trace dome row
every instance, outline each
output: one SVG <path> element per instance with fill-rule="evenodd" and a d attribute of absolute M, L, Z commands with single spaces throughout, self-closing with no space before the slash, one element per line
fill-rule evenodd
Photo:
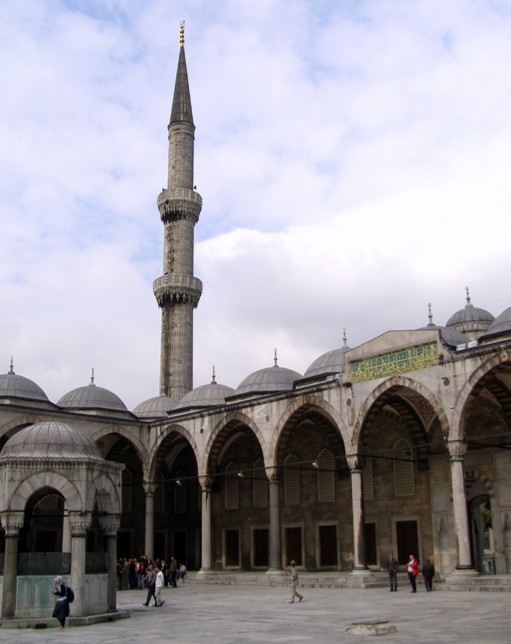
<path fill-rule="evenodd" d="M 269 394 L 292 389 L 295 381 L 303 379 L 311 379 L 328 374 L 340 373 L 344 370 L 345 356 L 349 349 L 345 339 L 342 347 L 325 353 L 312 362 L 303 376 L 296 371 L 278 366 L 276 360 L 273 366 L 255 371 L 242 381 L 236 389 L 217 383 L 214 374 L 211 383 L 197 387 L 178 400 L 162 395 L 151 398 L 139 404 L 132 412 L 140 418 L 156 418 L 165 416 L 169 411 L 200 409 L 224 404 L 226 399 L 243 400 L 254 395 Z M 437 328 L 440 332 L 442 340 L 446 345 L 453 347 L 471 341 L 470 330 L 479 330 L 478 340 L 480 344 L 511 332 L 511 306 L 495 318 L 487 311 L 472 305 L 468 296 L 465 307 L 451 316 L 444 327 L 437 326 L 430 322 L 424 329 Z M 109 390 L 95 385 L 92 377 L 91 384 L 74 389 L 66 394 L 57 402 L 57 406 L 77 410 L 105 410 L 119 412 L 128 412 L 127 407 L 117 395 Z M 0 399 L 20 398 L 29 401 L 51 404 L 44 391 L 34 382 L 26 377 L 15 374 L 11 363 L 9 373 L 0 375 Z"/>

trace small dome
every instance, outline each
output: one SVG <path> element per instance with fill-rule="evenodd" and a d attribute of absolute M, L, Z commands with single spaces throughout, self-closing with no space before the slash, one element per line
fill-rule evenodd
<path fill-rule="evenodd" d="M 179 401 L 163 394 L 149 399 L 138 404 L 133 410 L 134 414 L 141 418 L 158 418 L 165 417 L 169 411 L 175 408 Z"/>
<path fill-rule="evenodd" d="M 103 409 L 113 411 L 128 411 L 126 406 L 118 396 L 105 388 L 99 387 L 94 384 L 94 376 L 93 374 L 89 385 L 80 387 L 73 390 L 61 397 L 57 404 L 62 407 L 76 409 Z"/>
<path fill-rule="evenodd" d="M 324 353 L 311 363 L 304 375 L 305 378 L 310 378 L 324 374 L 339 373 L 344 372 L 345 358 L 345 354 L 351 349 L 347 344 L 346 336 L 343 332 L 343 347 Z"/>
<path fill-rule="evenodd" d="M 429 323 L 425 326 L 420 328 L 419 330 L 439 330 L 441 339 L 444 344 L 450 347 L 455 347 L 460 344 L 468 343 L 471 340 L 465 335 L 453 327 L 447 327 L 436 325 L 434 324 L 431 309 L 431 304 L 428 304 L 428 315 Z"/>
<path fill-rule="evenodd" d="M 484 309 L 472 306 L 468 286 L 466 289 L 466 304 L 464 308 L 458 311 L 451 316 L 446 323 L 446 327 L 459 327 L 467 325 L 481 325 L 484 327 L 488 327 L 495 319 L 493 315 Z"/>
<path fill-rule="evenodd" d="M 295 381 L 301 379 L 303 376 L 297 372 L 287 368 L 279 367 L 277 363 L 277 358 L 275 355 L 274 362 L 274 366 L 261 369 L 251 374 L 242 381 L 235 391 L 236 396 L 252 393 L 269 393 L 281 391 L 291 390 Z"/>
<path fill-rule="evenodd" d="M 61 422 L 42 422 L 27 427 L 23 429 L 9 439 L 0 452 L 0 459 L 7 458 L 45 458 L 72 459 L 83 458 L 102 459 L 98 448 L 92 439 L 81 430 Z"/>
<path fill-rule="evenodd" d="M 0 375 L 0 398 L 20 398 L 40 401 L 49 402 L 48 398 L 44 391 L 34 382 L 26 377 L 15 374 L 12 361 L 11 362 L 9 373 Z"/>
<path fill-rule="evenodd" d="M 184 395 L 174 409 L 200 408 L 205 407 L 216 406 L 225 404 L 225 398 L 234 394 L 234 389 L 228 386 L 217 383 L 213 373 L 213 378 L 210 384 L 203 385 L 196 388 Z"/>
<path fill-rule="evenodd" d="M 492 323 L 488 328 L 486 333 L 482 336 L 481 335 L 481 340 L 500 335 L 508 335 L 511 331 L 511 307 L 509 307 L 500 314 Z"/>

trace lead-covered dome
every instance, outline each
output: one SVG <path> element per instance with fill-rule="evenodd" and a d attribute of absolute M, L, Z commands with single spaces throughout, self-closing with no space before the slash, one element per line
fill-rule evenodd
<path fill-rule="evenodd" d="M 98 448 L 92 439 L 82 431 L 65 423 L 52 421 L 37 423 L 23 429 L 9 439 L 0 452 L 0 459 L 7 458 L 36 458 L 81 459 L 85 458 L 103 460 Z"/>
<path fill-rule="evenodd" d="M 228 386 L 217 383 L 214 371 L 211 383 L 197 387 L 183 396 L 175 408 L 176 410 L 191 409 L 216 406 L 225 404 L 225 398 L 234 394 L 234 389 Z"/>
<path fill-rule="evenodd" d="M 140 403 L 133 409 L 133 413 L 140 418 L 158 418 L 165 417 L 167 413 L 176 407 L 179 401 L 178 400 L 162 394 L 162 395 L 154 397 Z"/>
<path fill-rule="evenodd" d="M 44 402 L 50 402 L 44 391 L 34 382 L 26 377 L 15 374 L 12 361 L 11 362 L 9 373 L 0 375 L 0 398 L 19 398 Z"/>
<path fill-rule="evenodd" d="M 274 366 L 261 369 L 254 372 L 244 379 L 237 388 L 235 392 L 235 396 L 244 396 L 250 394 L 273 393 L 283 391 L 291 390 L 295 381 L 304 377 L 296 371 L 278 366 L 276 357 L 274 357 Z"/>
<path fill-rule="evenodd" d="M 85 409 L 92 410 L 99 409 L 113 411 L 128 411 L 126 406 L 120 398 L 114 393 L 105 388 L 99 387 L 94 384 L 94 374 L 89 385 L 76 388 L 61 397 L 57 404 L 62 407 L 76 409 Z"/>
<path fill-rule="evenodd" d="M 446 328 L 454 328 L 468 336 L 471 339 L 475 339 L 485 332 L 495 319 L 493 315 L 484 309 L 474 306 L 471 302 L 468 286 L 466 289 L 466 304 L 464 308 L 454 313 L 448 320 L 446 324 Z"/>
<path fill-rule="evenodd" d="M 351 349 L 347 344 L 346 333 L 343 333 L 343 346 L 337 349 L 332 350 L 325 353 L 320 356 L 312 362 L 305 372 L 304 378 L 312 378 L 317 376 L 335 373 L 340 373 L 344 371 L 345 361 L 345 355 Z"/>
<path fill-rule="evenodd" d="M 498 336 L 506 336 L 511 334 L 511 306 L 502 312 L 492 323 L 488 328 L 486 333 L 481 336 L 481 341 L 491 338 L 494 339 Z"/>

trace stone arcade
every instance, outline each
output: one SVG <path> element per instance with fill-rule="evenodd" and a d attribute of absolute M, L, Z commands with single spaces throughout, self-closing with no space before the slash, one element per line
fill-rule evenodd
<path fill-rule="evenodd" d="M 21 562 L 40 553 L 73 553 L 71 583 L 84 590 L 82 612 L 115 607 L 115 589 L 95 599 L 87 589 L 86 556 L 107 552 L 111 571 L 116 533 L 117 556 L 173 556 L 204 576 L 222 571 L 258 571 L 279 575 L 293 558 L 304 571 L 345 571 L 347 584 L 359 584 L 383 567 L 390 550 L 404 563 L 411 551 L 421 560 L 433 558 L 439 576 L 466 579 L 477 574 L 511 574 L 511 307 L 496 316 L 473 305 L 467 289 L 466 303 L 442 327 L 430 322 L 414 330 L 389 331 L 352 349 L 344 343 L 321 356 L 300 374 L 275 363 L 246 377 L 235 390 L 215 381 L 192 389 L 193 310 L 198 304 L 203 284 L 193 276 L 193 232 L 203 205 L 193 181 L 194 129 L 184 47 L 182 38 L 169 129 L 168 185 L 157 198 L 164 229 L 164 275 L 154 282 L 155 297 L 162 310 L 161 349 L 161 395 L 143 402 L 130 412 L 118 396 L 94 383 L 75 389 L 53 404 L 37 384 L 11 369 L 0 378 L 0 456 L 3 575 L 2 615 L 27 615 L 30 593 L 37 593 L 37 579 L 28 589 Z M 68 438 L 66 456 L 58 450 L 53 430 Z M 45 446 L 34 432 L 53 427 Z M 122 512 L 116 482 L 122 468 Z"/>

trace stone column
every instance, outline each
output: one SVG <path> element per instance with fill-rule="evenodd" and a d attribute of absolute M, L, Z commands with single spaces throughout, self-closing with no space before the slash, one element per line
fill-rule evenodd
<path fill-rule="evenodd" d="M 199 572 L 203 574 L 212 571 L 211 551 L 212 547 L 211 540 L 211 494 L 212 482 L 210 479 L 206 479 L 203 483 L 202 488 L 202 501 L 201 524 L 201 568 Z"/>
<path fill-rule="evenodd" d="M 458 563 L 456 567 L 457 570 L 474 570 L 471 561 L 469 530 L 468 511 L 464 485 L 464 473 L 463 462 L 467 449 L 466 441 L 460 440 L 449 441 L 448 445 L 451 461 L 451 471 L 454 521 L 458 547 Z"/>
<path fill-rule="evenodd" d="M 269 569 L 266 574 L 283 574 L 282 563 L 281 529 L 280 506 L 280 479 L 278 473 L 274 473 L 269 478 L 269 517 L 270 521 L 269 536 Z"/>
<path fill-rule="evenodd" d="M 2 606 L 2 618 L 11 618 L 15 617 L 16 610 L 17 576 L 18 542 L 20 528 L 23 526 L 23 513 L 16 513 L 17 516 L 9 515 L 2 515 L 2 524 L 5 530 L 5 542 L 4 565 L 3 583 Z"/>
<path fill-rule="evenodd" d="M 108 578 L 107 601 L 107 608 L 108 612 L 115 612 L 117 609 L 116 601 L 117 585 L 117 535 L 120 525 L 120 515 L 114 515 L 101 520 L 101 526 L 105 531 L 107 554 L 107 570 Z"/>
<path fill-rule="evenodd" d="M 71 573 L 70 584 L 75 594 L 75 598 L 72 607 L 72 614 L 78 616 L 87 615 L 86 580 L 85 568 L 86 562 L 86 542 L 87 530 L 90 524 L 90 516 L 86 513 L 79 513 L 78 517 L 74 513 L 70 513 L 71 539 Z"/>
<path fill-rule="evenodd" d="M 153 559 L 154 555 L 154 496 L 156 489 L 156 483 L 144 482 L 143 486 L 145 494 L 145 553 L 149 559 Z"/>
<path fill-rule="evenodd" d="M 353 516 L 354 548 L 353 573 L 367 572 L 365 561 L 365 521 L 363 503 L 362 475 L 363 469 L 361 465 L 361 457 L 357 455 L 347 457 L 347 462 L 350 469 L 352 494 L 352 512 Z"/>

